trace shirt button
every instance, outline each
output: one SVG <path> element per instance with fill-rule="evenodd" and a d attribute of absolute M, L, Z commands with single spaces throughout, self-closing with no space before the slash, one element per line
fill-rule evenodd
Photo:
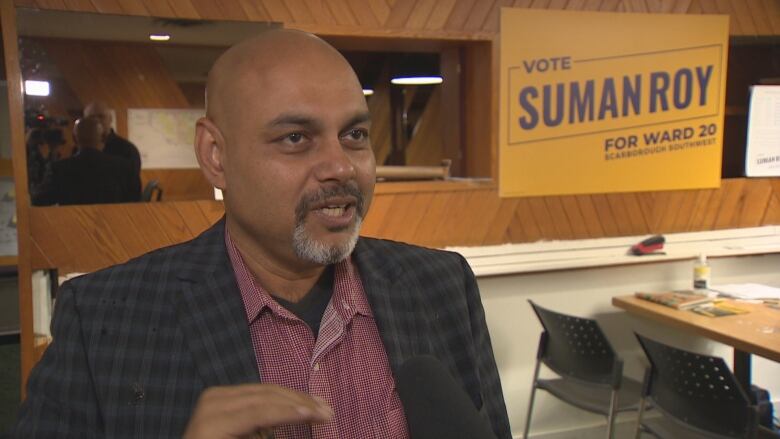
<path fill-rule="evenodd" d="M 320 366 L 319 363 L 315 363 L 314 367 L 313 365 L 313 369 L 314 371 L 318 371 L 320 370 Z"/>
<path fill-rule="evenodd" d="M 343 301 L 345 302 L 342 302 L 342 305 L 345 310 L 349 311 L 350 309 L 350 307 L 347 302 Z"/>

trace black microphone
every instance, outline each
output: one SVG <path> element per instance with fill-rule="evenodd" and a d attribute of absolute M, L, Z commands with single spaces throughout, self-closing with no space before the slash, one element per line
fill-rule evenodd
<path fill-rule="evenodd" d="M 396 378 L 396 387 L 404 409 L 411 439 L 496 439 L 488 422 L 480 416 L 471 399 L 440 361 L 431 356 L 412 357 L 401 365 Z"/>

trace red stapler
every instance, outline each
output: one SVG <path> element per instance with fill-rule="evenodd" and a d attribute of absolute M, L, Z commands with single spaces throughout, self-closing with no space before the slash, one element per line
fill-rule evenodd
<path fill-rule="evenodd" d="M 655 235 L 640 242 L 632 246 L 631 247 L 629 253 L 635 255 L 639 256 L 651 254 L 665 254 L 659 250 L 662 250 L 665 242 L 665 237 L 662 235 Z"/>

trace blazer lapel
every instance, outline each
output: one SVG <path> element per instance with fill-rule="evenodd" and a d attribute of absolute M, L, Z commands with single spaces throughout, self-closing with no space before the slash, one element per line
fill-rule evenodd
<path fill-rule="evenodd" d="M 176 300 L 177 316 L 196 367 L 206 386 L 259 382 L 259 375 L 243 303 L 224 243 L 224 219 L 193 241 L 187 251 L 187 256 L 177 277 L 180 283 L 181 294 Z"/>
<path fill-rule="evenodd" d="M 425 303 L 417 297 L 421 289 L 406 277 L 401 266 L 395 263 L 387 253 L 377 246 L 377 242 L 368 238 L 360 238 L 352 255 L 358 268 L 363 286 L 373 312 L 392 370 L 396 373 L 404 361 L 412 357 L 432 353 L 432 348 L 429 338 L 425 336 L 428 330 L 425 317 L 428 312 L 425 308 Z"/>

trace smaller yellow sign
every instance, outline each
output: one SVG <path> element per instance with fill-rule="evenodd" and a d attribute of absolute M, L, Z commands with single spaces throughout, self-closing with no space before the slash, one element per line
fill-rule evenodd
<path fill-rule="evenodd" d="M 711 187 L 719 186 L 728 30 L 728 16 L 663 15 L 510 9 L 502 9 L 501 48 L 500 195 L 517 196 L 593 193 Z"/>

